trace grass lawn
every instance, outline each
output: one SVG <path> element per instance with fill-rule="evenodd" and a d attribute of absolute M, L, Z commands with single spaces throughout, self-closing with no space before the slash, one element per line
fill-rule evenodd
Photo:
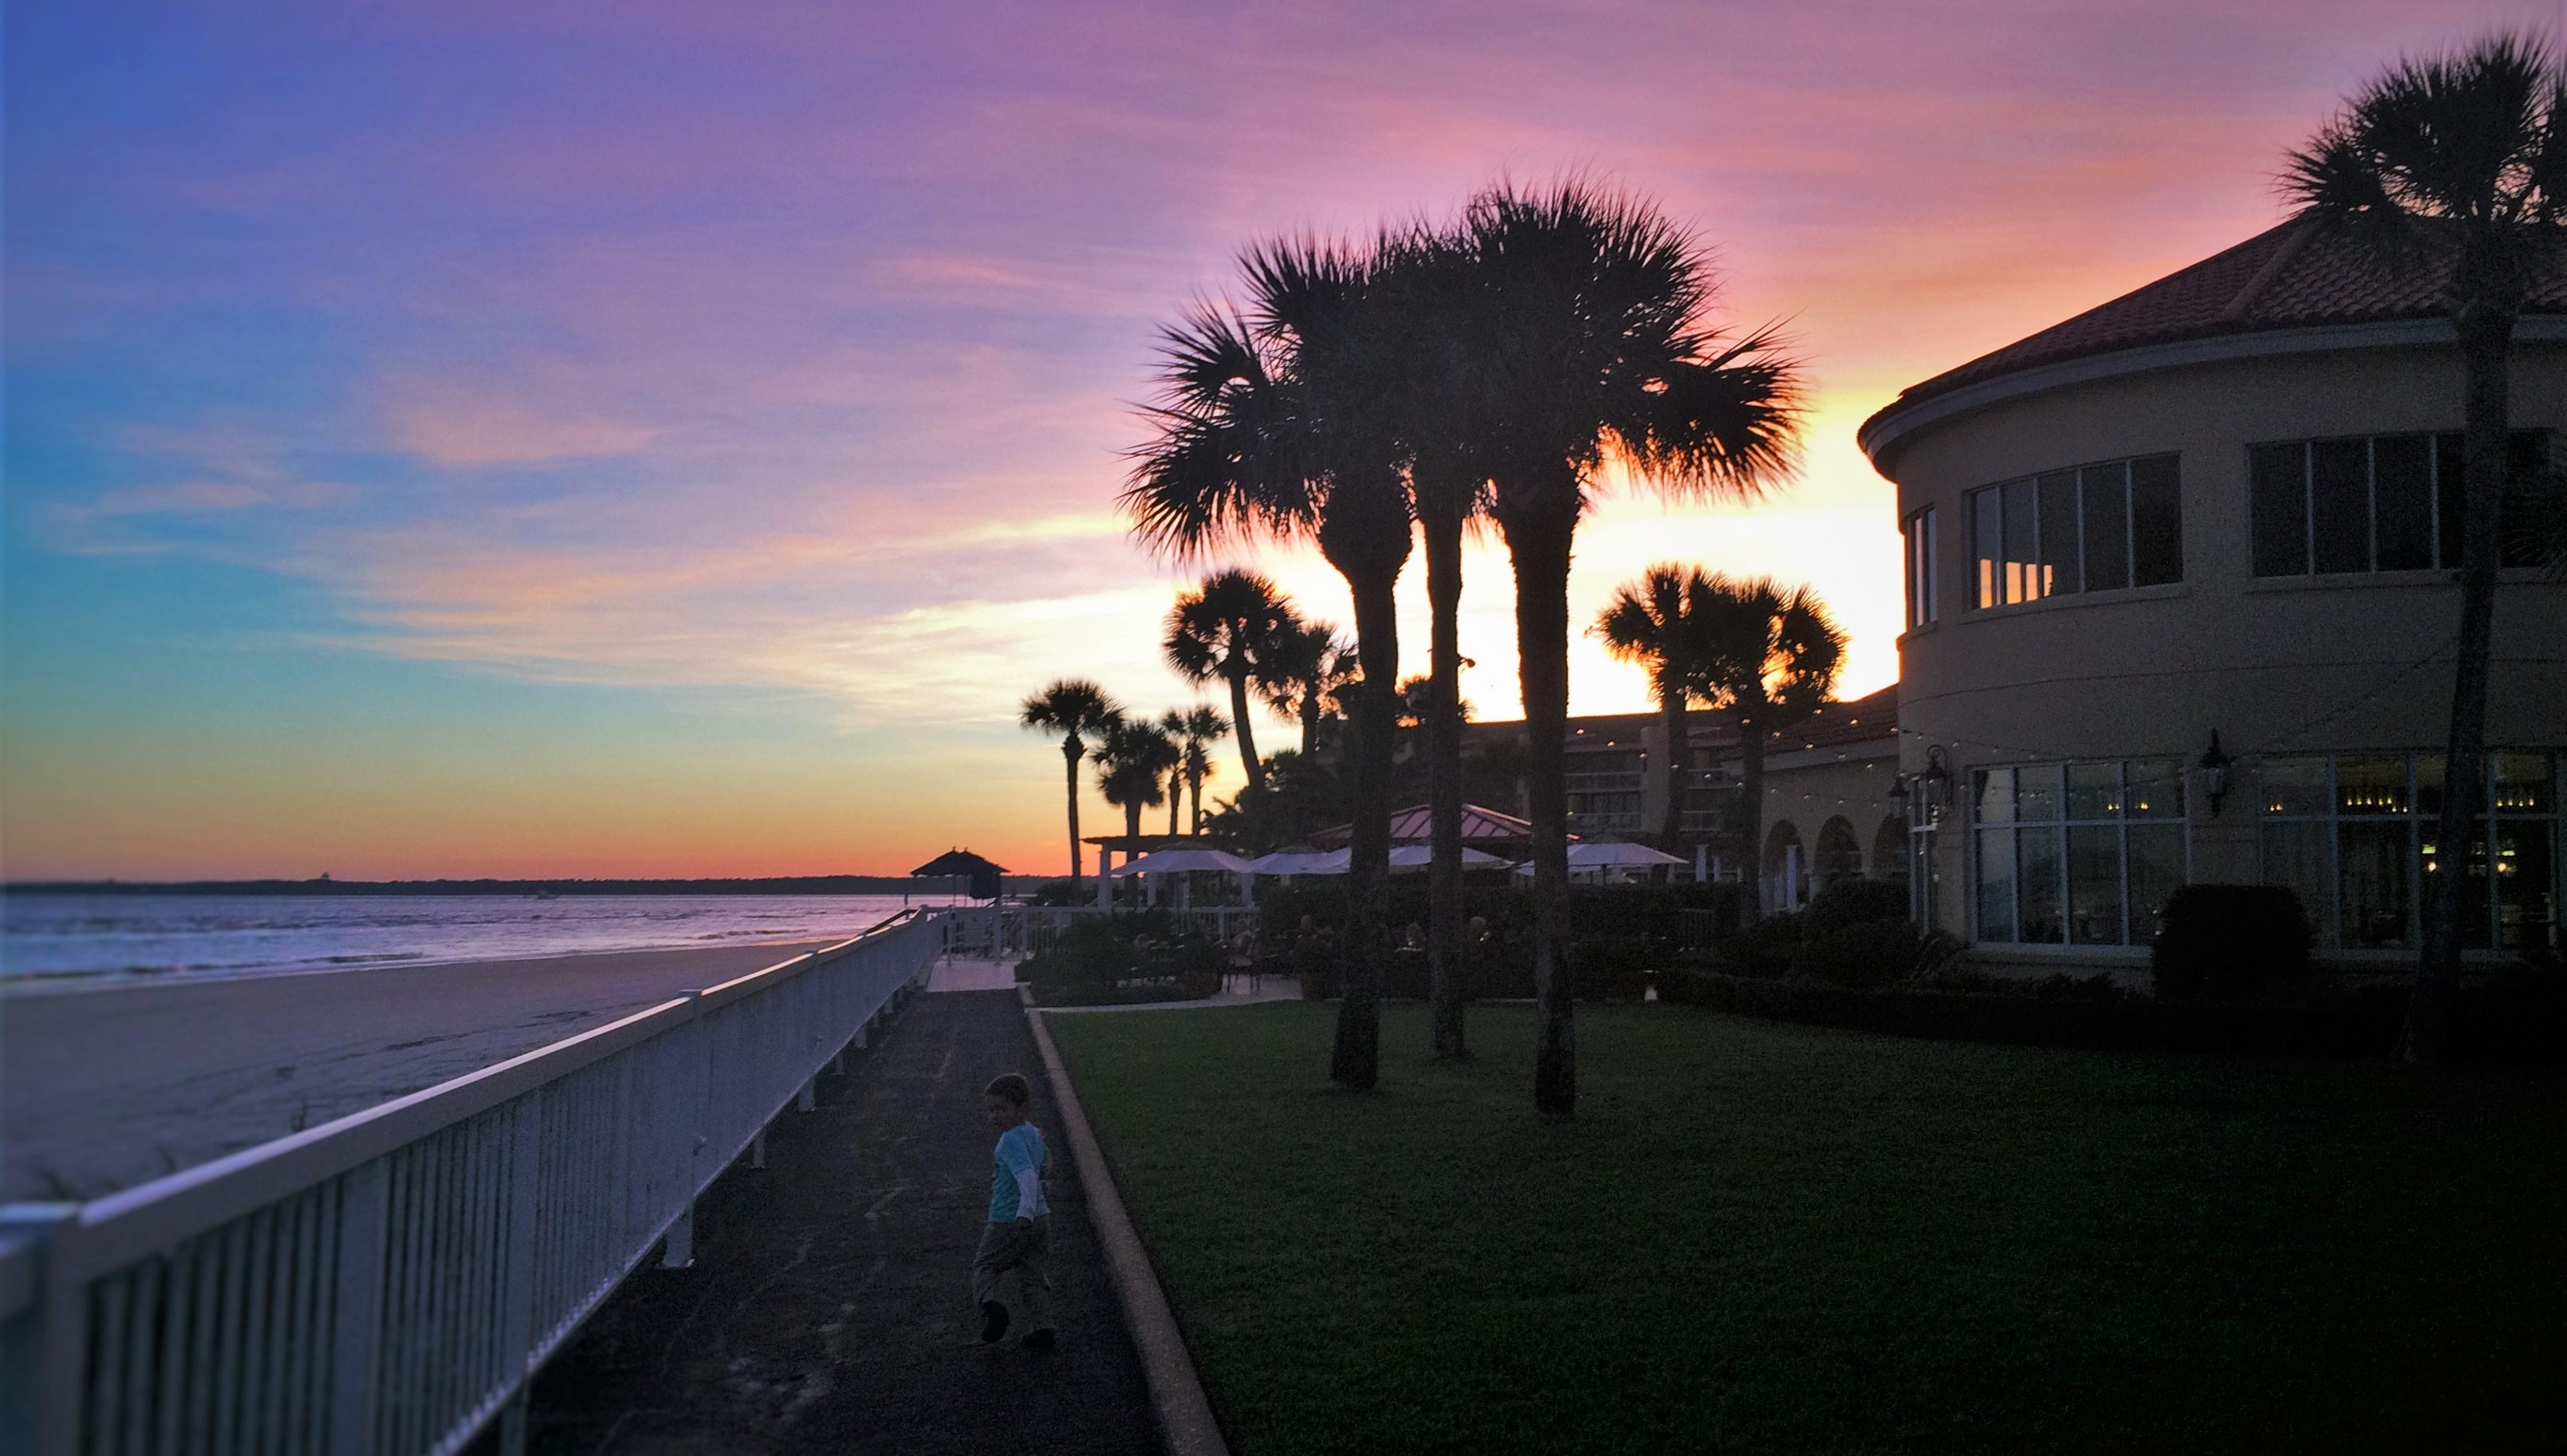
<path fill-rule="evenodd" d="M 1530 1110 L 1531 1010 L 1475 1007 L 1471 1064 L 1434 1065 L 1422 1008 L 1389 1010 L 1381 1088 L 1341 1094 L 1324 1080 L 1333 1007 L 1286 1006 L 1049 1019 L 1235 1444 L 1242 1453 L 1572 1451 L 2469 1451 L 2567 1448 L 2567 1083 L 2553 1075 L 2073 1052 L 1899 1039 L 1768 1023 L 1668 1005 L 1579 1010 L 1581 1116 L 1548 1126 Z"/>

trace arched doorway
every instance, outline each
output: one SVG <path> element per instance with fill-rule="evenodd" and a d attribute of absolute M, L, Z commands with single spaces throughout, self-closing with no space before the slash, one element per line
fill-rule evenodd
<path fill-rule="evenodd" d="M 1777 820 L 1766 834 L 1763 851 L 1764 903 L 1768 911 L 1794 910 L 1807 903 L 1811 892 L 1811 877 L 1807 851 L 1795 826 L 1789 820 Z"/>
<path fill-rule="evenodd" d="M 1824 822 L 1818 834 L 1813 868 L 1818 887 L 1822 889 L 1841 881 L 1860 878 L 1862 874 L 1861 846 L 1849 820 L 1841 816 L 1833 816 Z"/>
<path fill-rule="evenodd" d="M 1878 879 L 1903 882 L 1907 877 L 1907 844 L 1908 828 L 1902 820 L 1894 817 L 1884 817 L 1874 833 L 1869 864 L 1871 877 Z"/>

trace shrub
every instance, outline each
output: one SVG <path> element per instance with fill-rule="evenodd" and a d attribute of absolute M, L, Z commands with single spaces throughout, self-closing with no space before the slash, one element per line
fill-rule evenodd
<path fill-rule="evenodd" d="M 1904 918 L 1903 903 L 1900 918 L 1822 922 L 1813 913 L 1789 972 L 1793 978 L 1848 988 L 1870 989 L 1909 984 L 1934 974 L 1961 952 L 1962 944 L 1952 936 L 1915 925 Z"/>
<path fill-rule="evenodd" d="M 1569 962 L 1576 999 L 1584 1001 L 1637 1001 L 1644 997 L 1649 973 L 1669 965 L 1666 943 L 1654 937 L 1638 935 L 1589 935 L 1576 938 L 1569 947 Z"/>
<path fill-rule="evenodd" d="M 1857 877 L 1838 880 L 1819 891 L 1804 911 L 1813 927 L 1888 921 L 1904 922 L 1909 916 L 1908 891 L 1903 883 Z"/>
<path fill-rule="evenodd" d="M 2179 887 L 2166 903 L 2162 928 L 2151 949 L 2156 997 L 2166 1001 L 2232 1001 L 2295 990 L 2305 984 L 2310 970 L 2311 924 L 2295 894 L 2285 886 L 2197 884 Z"/>
<path fill-rule="evenodd" d="M 1724 967 L 1730 974 L 1757 979 L 1773 979 L 1785 976 L 1800 953 L 1806 928 L 1803 916 L 1798 911 L 1769 915 L 1731 936 L 1720 949 Z"/>

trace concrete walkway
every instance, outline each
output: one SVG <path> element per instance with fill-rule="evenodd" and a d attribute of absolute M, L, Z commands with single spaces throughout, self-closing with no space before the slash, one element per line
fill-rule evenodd
<path fill-rule="evenodd" d="M 841 1078 L 822 1077 L 818 1112 L 784 1114 L 769 1135 L 767 1169 L 733 1168 L 699 1206 L 695 1268 L 639 1271 L 538 1378 L 532 1398 L 531 1450 L 563 1456 L 812 1452 L 984 1456 L 1041 1453 L 1160 1453 L 1163 1444 L 1142 1371 L 1120 1316 L 1036 1050 L 1012 989 L 918 997 Z M 967 1271 L 986 1219 L 994 1133 L 982 1116 L 981 1087 L 1004 1070 L 1022 1071 L 1034 1087 L 1032 1113 L 1051 1150 L 1052 1276 L 1061 1342 L 1051 1353 L 980 1343 Z"/>

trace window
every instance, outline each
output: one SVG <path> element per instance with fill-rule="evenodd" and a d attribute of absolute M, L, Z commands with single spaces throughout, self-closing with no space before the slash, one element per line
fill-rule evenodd
<path fill-rule="evenodd" d="M 2443 778 L 2441 755 L 2393 752 L 2272 758 L 2260 764 L 2262 879 L 2296 890 L 2325 948 L 2398 950 L 2416 946 L 2422 933 L 2422 885 L 2445 872 L 2435 844 Z M 2499 750 L 2488 755 L 2486 802 L 2461 857 L 2462 945 L 2472 949 L 2537 950 L 2557 947 L 2560 934 L 2560 763 L 2547 752 Z"/>
<path fill-rule="evenodd" d="M 2463 438 L 2458 434 L 2415 434 L 2266 443 L 2248 446 L 2252 572 L 2260 577 L 2458 567 L 2460 557 Z M 2547 433 L 2521 430 L 2510 436 L 2508 509 L 2517 492 L 2527 491 L 2549 455 Z M 2507 541 L 2502 565 L 2533 565 L 2530 542 Z"/>
<path fill-rule="evenodd" d="M 1965 499 L 1976 578 L 1975 606 L 1982 609 L 2073 593 L 2116 590 L 2182 580 L 2182 562 L 2178 456 L 2162 453 L 2051 471 L 1974 490 Z"/>
<path fill-rule="evenodd" d="M 2186 878 L 2183 783 L 2180 762 L 2169 759 L 2026 765 L 1977 770 L 1972 792 L 1976 871 L 1976 937 L 1980 942 L 2089 945 L 2146 945 L 2153 939 L 2164 902 Z"/>
<path fill-rule="evenodd" d="M 1903 528 L 1905 552 L 1906 594 L 1906 626 L 1911 629 L 1937 621 L 1938 611 L 1934 566 L 1936 550 L 1936 510 L 1929 506 L 1907 516 Z"/>

